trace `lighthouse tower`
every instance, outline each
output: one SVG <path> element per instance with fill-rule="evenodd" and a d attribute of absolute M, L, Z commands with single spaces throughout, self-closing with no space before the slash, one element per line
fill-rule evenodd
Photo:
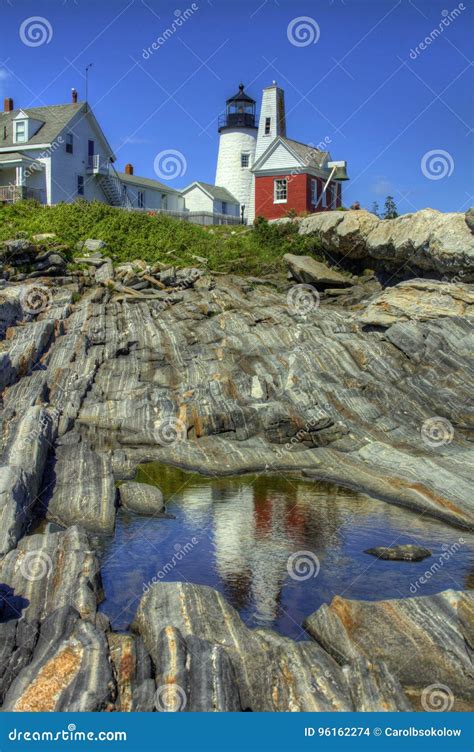
<path fill-rule="evenodd" d="M 215 184 L 226 188 L 240 203 L 244 210 L 244 217 L 251 219 L 250 211 L 254 204 L 254 178 L 251 168 L 254 162 L 257 136 L 255 101 L 244 92 L 244 84 L 240 84 L 238 92 L 226 101 L 226 112 L 219 119 L 219 148 Z"/>

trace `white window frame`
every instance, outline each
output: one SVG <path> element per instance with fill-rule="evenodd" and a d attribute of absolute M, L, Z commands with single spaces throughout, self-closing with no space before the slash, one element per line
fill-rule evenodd
<path fill-rule="evenodd" d="M 26 120 L 19 120 L 14 122 L 14 143 L 27 143 L 27 125 Z M 19 134 L 18 132 L 19 126 L 22 126 L 23 130 L 22 134 L 23 138 L 19 138 Z"/>
<path fill-rule="evenodd" d="M 248 152 L 242 152 L 241 155 L 241 168 L 244 169 L 250 168 L 250 153 Z M 246 161 L 246 164 L 244 164 L 244 161 Z"/>
<path fill-rule="evenodd" d="M 318 202 L 318 180 L 315 178 L 311 178 L 311 202 L 313 206 L 316 206 Z"/>
<path fill-rule="evenodd" d="M 274 204 L 281 203 L 287 203 L 288 199 L 288 178 L 274 178 Z M 280 197 L 282 193 L 284 193 L 284 197 Z"/>

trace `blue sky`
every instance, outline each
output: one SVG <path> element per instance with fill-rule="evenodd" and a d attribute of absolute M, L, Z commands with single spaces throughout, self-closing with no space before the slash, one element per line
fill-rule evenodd
<path fill-rule="evenodd" d="M 429 206 L 446 211 L 463 211 L 474 202 L 473 64 L 472 59 L 473 0 L 443 0 L 238 0 L 161 1 L 151 0 L 53 0 L 0 0 L 0 95 L 13 97 L 17 108 L 69 102 L 71 86 L 78 88 L 81 100 L 85 96 L 84 68 L 90 62 L 89 101 L 117 155 L 119 169 L 130 160 L 138 174 L 154 178 L 154 160 L 159 151 L 176 150 L 183 154 L 187 172 L 168 184 L 178 188 L 196 179 L 214 182 L 218 143 L 217 118 L 228 96 L 234 93 L 241 79 L 259 103 L 262 88 L 275 80 L 285 89 L 288 137 L 314 144 L 328 138 L 333 159 L 346 159 L 351 180 L 345 185 L 344 204 L 358 200 L 366 207 L 392 193 L 402 213 Z M 43 17 L 44 37 L 32 37 L 35 46 L 23 43 L 20 31 L 24 22 L 35 16 Z M 187 8 L 193 11 L 148 58 L 145 52 Z M 427 37 L 431 38 L 424 50 L 418 46 Z M 28 24 L 24 24 L 23 37 L 28 39 Z"/>

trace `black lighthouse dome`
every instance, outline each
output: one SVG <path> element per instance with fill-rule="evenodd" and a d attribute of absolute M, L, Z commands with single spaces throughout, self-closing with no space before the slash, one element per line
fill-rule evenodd
<path fill-rule="evenodd" d="M 226 100 L 226 112 L 219 117 L 219 132 L 224 128 L 233 128 L 237 127 L 252 128 L 256 128 L 255 120 L 256 114 L 256 102 L 245 92 L 243 83 L 240 83 L 238 92 L 233 96 Z"/>

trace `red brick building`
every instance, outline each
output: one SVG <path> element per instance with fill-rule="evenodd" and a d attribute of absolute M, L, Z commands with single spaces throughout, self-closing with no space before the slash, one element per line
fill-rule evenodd
<path fill-rule="evenodd" d="M 342 205 L 342 190 L 341 181 L 346 179 L 344 162 L 332 162 L 329 152 L 278 135 L 251 168 L 255 178 L 255 217 L 262 216 L 268 219 L 274 219 L 286 216 L 289 211 L 304 212 L 326 211 L 335 209 Z"/>

